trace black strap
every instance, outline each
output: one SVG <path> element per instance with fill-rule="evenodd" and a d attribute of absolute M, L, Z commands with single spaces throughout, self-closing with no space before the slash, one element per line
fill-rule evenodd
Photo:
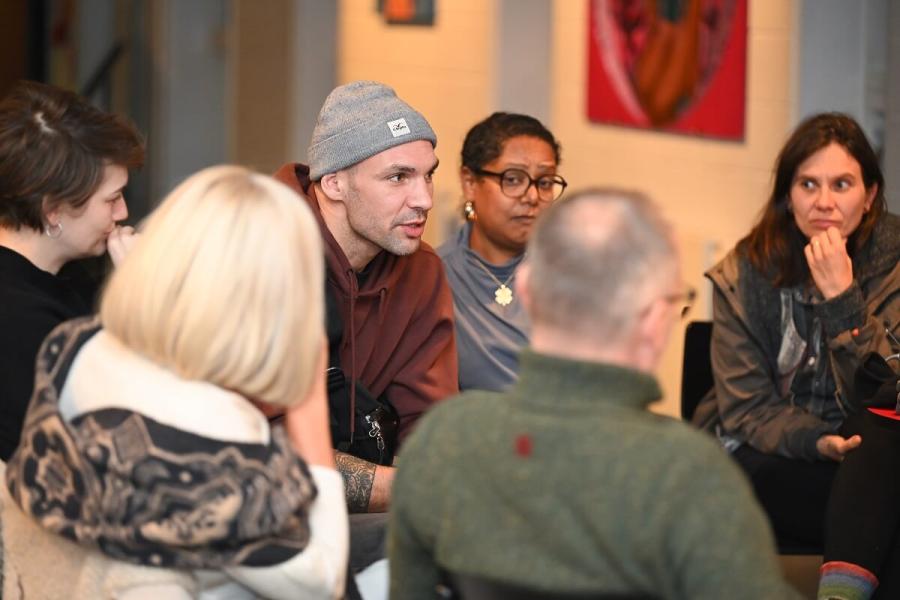
<path fill-rule="evenodd" d="M 338 305 L 333 293 L 328 284 L 326 282 L 325 291 L 326 323 L 326 332 L 328 340 L 329 353 L 328 368 L 335 367 L 340 369 L 340 360 L 339 351 L 344 328 Z"/>
<path fill-rule="evenodd" d="M 329 400 L 331 434 L 333 447 L 338 450 L 378 464 L 391 464 L 394 455 L 399 417 L 385 395 L 375 398 L 361 381 L 354 381 L 356 396 L 356 414 L 350 415 L 350 383 L 340 364 L 340 348 L 344 327 L 337 301 L 330 287 L 326 283 L 326 328 L 329 346 L 329 357 L 327 373 L 327 388 Z M 351 436 L 350 425 L 355 422 L 355 435 Z M 373 421 L 377 421 L 377 428 L 373 429 Z"/>

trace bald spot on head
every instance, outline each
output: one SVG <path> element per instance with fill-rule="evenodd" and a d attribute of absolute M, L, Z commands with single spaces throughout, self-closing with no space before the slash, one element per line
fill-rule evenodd
<path fill-rule="evenodd" d="M 579 336 L 588 335 L 607 341 L 622 338 L 637 316 L 677 274 L 677 253 L 670 229 L 653 203 L 641 193 L 615 189 L 591 189 L 570 196 L 548 209 L 539 222 L 529 243 L 528 258 L 530 269 L 529 287 L 531 319 L 537 324 Z"/>

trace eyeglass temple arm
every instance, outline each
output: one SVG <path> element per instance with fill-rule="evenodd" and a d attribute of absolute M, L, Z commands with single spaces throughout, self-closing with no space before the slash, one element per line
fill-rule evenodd
<path fill-rule="evenodd" d="M 884 330 L 886 335 L 892 344 L 894 346 L 900 348 L 900 342 L 891 330 L 891 324 L 889 320 L 885 319 L 883 323 Z M 896 352 L 889 355 L 884 358 L 885 362 L 889 362 L 893 360 L 900 362 L 900 352 Z"/>

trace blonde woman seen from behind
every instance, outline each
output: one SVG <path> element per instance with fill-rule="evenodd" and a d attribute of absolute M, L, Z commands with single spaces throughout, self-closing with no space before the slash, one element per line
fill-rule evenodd
<path fill-rule="evenodd" d="M 20 445 L 7 467 L 4 521 L 41 540 L 42 547 L 77 585 L 68 587 L 67 597 L 204 597 L 337 598 L 343 595 L 347 556 L 347 520 L 341 478 L 335 470 L 329 441 L 324 380 L 323 265 L 320 237 L 309 209 L 288 188 L 270 178 L 239 167 L 222 166 L 203 170 L 177 187 L 148 220 L 139 240 L 110 280 L 102 298 L 99 320 L 70 321 L 52 332 L 39 353 L 37 383 Z M 42 598 L 53 594 L 39 572 L 49 559 L 15 552 L 29 548 L 12 542 L 11 584 Z M 284 425 L 271 425 L 259 406 L 286 406 Z M 53 463 L 61 483 L 50 490 L 39 473 Z"/>

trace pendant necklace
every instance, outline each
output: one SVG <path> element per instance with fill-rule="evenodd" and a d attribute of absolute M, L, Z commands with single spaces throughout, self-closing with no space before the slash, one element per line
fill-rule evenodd
<path fill-rule="evenodd" d="M 497 304 L 504 307 L 509 305 L 513 300 L 512 290 L 508 286 L 515 275 L 515 268 L 512 274 L 502 283 L 481 261 L 476 259 L 475 262 L 498 286 L 494 293 L 494 299 Z"/>

